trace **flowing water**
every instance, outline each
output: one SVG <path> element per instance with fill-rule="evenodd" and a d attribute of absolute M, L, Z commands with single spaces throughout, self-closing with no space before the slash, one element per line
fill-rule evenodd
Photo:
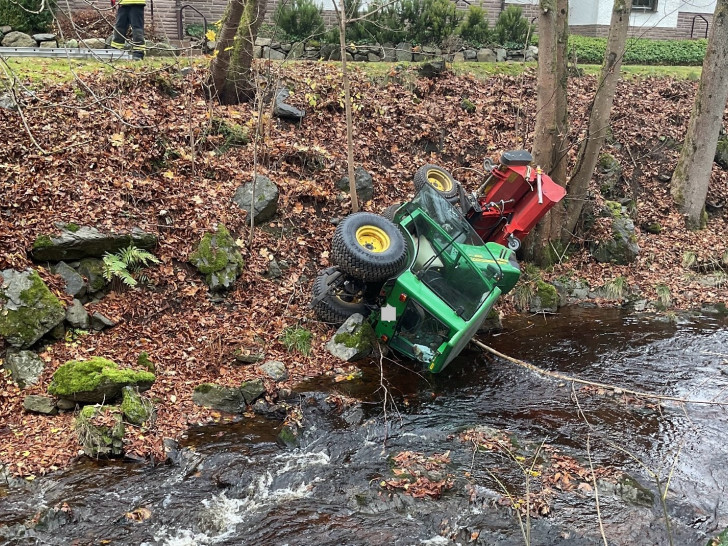
<path fill-rule="evenodd" d="M 611 545 L 701 545 L 728 526 L 728 508 L 724 500 L 728 481 L 728 449 L 724 436 L 728 419 L 723 406 L 641 402 L 623 393 L 604 392 L 538 376 L 522 367 L 469 350 L 438 376 L 414 374 L 412 364 L 384 362 L 385 385 L 392 398 L 385 408 L 378 364 L 366 365 L 363 378 L 337 383 L 313 382 L 300 388 L 294 400 L 302 410 L 304 426 L 299 449 L 283 449 L 274 441 L 282 423 L 258 417 L 227 425 L 193 428 L 171 464 L 154 467 L 118 461 L 84 461 L 63 472 L 28 483 L 0 484 L 0 543 L 17 544 L 250 545 L 432 545 L 603 544 L 602 532 Z M 609 310 L 570 309 L 554 317 L 510 318 L 503 333 L 483 340 L 500 351 L 547 369 L 632 389 L 700 400 L 728 400 L 728 320 L 714 317 L 686 317 L 672 322 Z M 640 485 L 620 486 L 598 481 L 599 509 L 590 476 L 572 491 L 553 491 L 545 518 L 520 518 L 507 504 L 507 494 L 533 502 L 537 493 L 537 475 L 526 489 L 526 475 L 534 455 L 545 461 L 554 451 L 575 458 L 585 469 L 609 467 L 628 473 Z M 448 452 L 453 486 L 438 499 L 420 498 L 382 488 L 381 481 L 393 479 L 391 457 L 406 450 L 427 455 Z M 476 451 L 458 433 L 475 427 L 505 431 L 512 439 L 512 453 Z M 325 399 L 334 392 L 357 400 L 342 410 Z"/>

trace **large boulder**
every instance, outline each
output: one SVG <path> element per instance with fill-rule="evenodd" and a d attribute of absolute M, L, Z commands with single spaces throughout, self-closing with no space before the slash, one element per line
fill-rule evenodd
<path fill-rule="evenodd" d="M 73 224 L 69 224 L 61 227 L 61 232 L 57 235 L 41 235 L 35 240 L 31 253 L 33 258 L 40 261 L 50 261 L 75 260 L 88 257 L 102 258 L 106 252 L 113 253 L 131 245 L 144 249 L 152 249 L 157 245 L 158 239 L 156 235 L 146 232 L 136 227 L 129 233 L 103 233 L 93 227 L 84 227 Z"/>
<path fill-rule="evenodd" d="M 356 192 L 359 199 L 364 202 L 369 201 L 373 198 L 374 191 L 373 178 L 363 167 L 357 166 L 355 169 L 355 176 Z M 349 192 L 349 176 L 345 176 L 339 180 L 336 185 L 339 190 Z"/>
<path fill-rule="evenodd" d="M 82 408 L 74 423 L 74 429 L 85 454 L 93 458 L 104 456 L 123 456 L 123 442 L 125 431 L 121 409 L 117 406 L 105 406 L 86 406 Z"/>
<path fill-rule="evenodd" d="M 12 94 L 7 92 L 0 95 L 0 108 L 13 111 L 17 111 L 18 107 Z"/>
<path fill-rule="evenodd" d="M 252 182 L 245 183 L 237 188 L 232 200 L 239 207 L 250 215 L 251 213 L 251 201 L 253 201 L 252 211 L 254 215 L 254 223 L 257 224 L 269 220 L 276 214 L 277 210 L 279 192 L 278 188 L 273 181 L 262 175 L 257 175 L 255 181 L 255 189 Z M 256 192 L 253 200 L 253 188 Z"/>
<path fill-rule="evenodd" d="M 36 40 L 30 35 L 17 31 L 11 31 L 3 36 L 1 44 L 5 47 L 19 48 L 24 47 L 36 47 L 37 45 Z"/>
<path fill-rule="evenodd" d="M 351 362 L 365 358 L 371 355 L 376 345 L 376 337 L 372 328 L 368 321 L 360 314 L 357 313 L 350 316 L 338 330 L 327 344 L 326 349 L 333 355 L 342 360 Z"/>
<path fill-rule="evenodd" d="M 193 402 L 198 405 L 229 413 L 242 413 L 245 409 L 245 400 L 242 392 L 240 388 L 232 387 L 226 387 L 211 383 L 203 383 L 195 388 L 193 395 Z"/>
<path fill-rule="evenodd" d="M 639 253 L 639 248 L 634 224 L 631 219 L 625 216 L 625 212 L 619 203 L 608 201 L 605 210 L 605 215 L 612 218 L 612 237 L 604 241 L 593 241 L 590 245 L 590 251 L 595 260 L 601 263 L 614 263 L 620 265 L 626 265 L 635 261 Z"/>
<path fill-rule="evenodd" d="M 5 366 L 11 373 L 12 378 L 21 389 L 27 386 L 37 384 L 39 378 L 45 369 L 45 365 L 41 358 L 35 353 L 31 351 L 24 350 L 20 351 L 9 351 L 6 356 L 5 361 Z"/>
<path fill-rule="evenodd" d="M 65 311 L 63 306 L 56 296 L 50 291 L 37 272 L 31 269 L 21 272 L 9 269 L 1 272 L 0 287 L 0 337 L 4 337 L 11 346 L 19 348 L 28 348 L 62 322 L 65 317 Z"/>
<path fill-rule="evenodd" d="M 412 48 L 411 44 L 406 42 L 400 42 L 396 47 L 395 53 L 396 61 L 399 62 L 408 62 L 412 61 L 413 57 Z"/>
<path fill-rule="evenodd" d="M 266 391 L 263 381 L 260 379 L 256 379 L 243 382 L 240 387 L 240 391 L 247 404 L 251 404 L 265 393 Z"/>
<path fill-rule="evenodd" d="M 290 95 L 289 89 L 284 88 L 278 90 L 276 94 L 273 112 L 274 116 L 293 122 L 299 122 L 305 115 L 305 111 L 288 104 L 286 101 Z M 290 56 L 293 52 L 293 50 L 289 54 Z"/>
<path fill-rule="evenodd" d="M 131 386 L 140 391 L 146 391 L 151 387 L 155 380 L 154 374 L 144 371 L 136 371 L 128 369 L 119 369 L 116 363 L 107 359 L 99 357 L 94 357 L 86 361 L 70 361 L 59 367 L 54 374 L 48 389 L 49 393 L 65 400 L 94 404 L 114 401 L 121 397 L 124 387 Z"/>
<path fill-rule="evenodd" d="M 191 263 L 205 276 L 205 280 L 212 291 L 217 291 L 229 289 L 243 270 L 244 261 L 232 237 L 224 225 L 219 224 L 216 232 L 209 232 L 204 235 L 198 246 L 197 250 L 190 254 L 189 258 Z"/>
<path fill-rule="evenodd" d="M 477 62 L 487 62 L 491 63 L 496 62 L 497 59 L 496 52 L 491 49 L 487 48 L 482 48 L 477 51 L 476 58 Z"/>

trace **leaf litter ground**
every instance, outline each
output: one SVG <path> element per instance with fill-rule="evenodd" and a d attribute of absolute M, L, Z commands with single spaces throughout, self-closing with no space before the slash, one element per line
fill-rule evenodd
<path fill-rule="evenodd" d="M 192 403 L 193 388 L 204 381 L 232 385 L 261 375 L 256 366 L 238 364 L 235 351 L 264 353 L 266 359 L 285 361 L 290 377 L 283 387 L 312 376 L 342 374 L 346 368 L 322 348 L 333 332 L 329 325 L 318 323 L 307 308 L 311 284 L 318 270 L 330 265 L 328 251 L 335 220 L 349 213 L 349 198 L 334 188 L 346 171 L 346 133 L 337 65 L 305 62 L 289 66 L 261 65 L 261 77 L 269 87 L 285 84 L 294 90 L 289 102 L 308 111 L 301 124 L 288 124 L 263 113 L 258 169 L 281 188 L 278 216 L 256 229 L 251 249 L 247 247 L 246 214 L 230 201 L 237 186 L 252 179 L 254 142 L 230 141 L 218 123 L 253 137 L 257 113 L 253 106 L 212 107 L 203 97 L 204 69 L 181 75 L 174 67 L 148 72 L 125 70 L 111 74 L 90 73 L 68 83 L 44 82 L 42 87 L 20 93 L 31 138 L 19 114 L 0 108 L 4 137 L 0 157 L 0 269 L 36 267 L 55 292 L 62 296 L 62 281 L 43 264 L 33 264 L 27 254 L 37 236 L 55 232 L 57 221 L 123 231 L 136 226 L 159 234 L 159 266 L 148 270 L 148 286 L 110 295 L 86 308 L 111 317 L 120 324 L 102 333 L 74 335 L 40 350 L 46 369 L 38 384 L 20 392 L 6 373 L 0 376 L 0 459 L 14 475 L 35 476 L 61 468 L 79 454 L 69 413 L 48 417 L 24 413 L 21 400 L 27 394 L 44 394 L 54 371 L 67 360 L 101 355 L 133 368 L 140 353 L 147 352 L 158 377 L 149 394 L 156 400 L 157 416 L 153 425 L 128 430 L 126 451 L 129 455 L 163 459 L 163 438 L 180 438 L 190 425 L 227 418 Z M 686 128 L 697 83 L 664 78 L 626 81 L 619 85 L 608 151 L 623 165 L 622 190 L 634 203 L 641 252 L 637 263 L 625 267 L 594 263 L 581 239 L 570 245 L 568 258 L 544 274 L 547 281 L 568 275 L 598 287 L 623 276 L 627 286 L 654 300 L 661 284 L 670 288 L 672 309 L 725 303 L 725 285 L 704 284 L 695 264 L 719 264 L 728 251 L 728 173 L 714 166 L 708 201 L 717 207 L 706 230 L 687 233 L 669 195 L 669 178 L 678 158 L 677 146 Z M 509 149 L 530 147 L 535 113 L 535 74 L 528 70 L 521 76 L 498 75 L 483 81 L 467 75 L 422 79 L 396 67 L 380 82 L 355 69 L 351 77 L 355 116 L 355 161 L 373 175 L 376 194 L 362 208 L 376 212 L 411 197 L 413 172 L 424 163 L 442 164 L 471 191 L 482 183 L 481 161 Z M 203 234 L 221 222 L 239 239 L 246 262 L 245 272 L 222 301 L 212 301 L 200 276 L 185 262 Z M 570 81 L 571 162 L 586 125 L 585 111 L 595 88 L 595 78 L 585 77 Z M 289 353 L 278 337 L 291 325 L 311 329 L 314 339 L 311 354 Z M 264 276 L 273 257 L 282 265 L 283 276 L 273 280 Z M 658 235 L 640 229 L 653 221 L 663 226 Z M 276 400 L 276 387 L 266 378 L 267 399 Z M 599 175 L 595 176 L 592 201 L 599 203 Z M 691 267 L 683 260 L 686 251 L 695 255 Z"/>

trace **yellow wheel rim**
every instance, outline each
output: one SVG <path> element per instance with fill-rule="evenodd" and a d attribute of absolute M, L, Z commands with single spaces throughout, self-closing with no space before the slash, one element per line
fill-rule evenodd
<path fill-rule="evenodd" d="M 448 192 L 453 188 L 452 183 L 450 179 L 447 175 L 443 173 L 438 171 L 432 170 L 427 173 L 427 178 L 430 185 L 439 191 L 444 192 Z"/>
<path fill-rule="evenodd" d="M 369 226 L 363 226 L 357 230 L 356 237 L 357 243 L 371 252 L 380 253 L 386 251 L 390 246 L 391 242 L 389 237 L 384 230 L 376 227 L 367 225 Z"/>

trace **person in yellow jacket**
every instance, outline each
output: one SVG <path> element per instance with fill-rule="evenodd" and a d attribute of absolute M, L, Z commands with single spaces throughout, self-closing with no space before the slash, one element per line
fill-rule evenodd
<path fill-rule="evenodd" d="M 144 28 L 144 18 L 145 0 L 111 0 L 112 4 L 117 10 L 113 37 L 111 43 L 111 47 L 118 49 L 125 49 L 126 45 L 126 34 L 129 27 L 132 29 L 132 41 L 131 45 L 132 53 L 132 58 L 136 60 L 143 60 L 145 51 Z"/>

